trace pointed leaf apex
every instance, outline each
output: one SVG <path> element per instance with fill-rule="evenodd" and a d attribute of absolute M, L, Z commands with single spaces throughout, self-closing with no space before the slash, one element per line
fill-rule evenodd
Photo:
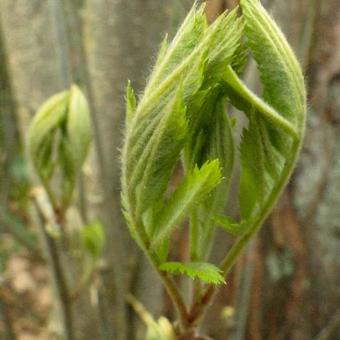
<path fill-rule="evenodd" d="M 136 111 L 137 103 L 133 88 L 132 87 L 131 82 L 129 79 L 126 89 L 126 109 L 127 121 L 130 122 Z"/>

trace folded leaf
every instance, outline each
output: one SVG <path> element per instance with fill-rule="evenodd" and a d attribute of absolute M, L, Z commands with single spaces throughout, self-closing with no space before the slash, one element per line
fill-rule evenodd
<path fill-rule="evenodd" d="M 245 30 L 247 41 L 257 63 L 263 88 L 264 103 L 249 91 L 230 73 L 229 84 L 235 94 L 240 96 L 238 102 L 249 118 L 248 128 L 244 131 L 240 149 L 241 157 L 240 203 L 241 217 L 247 220 L 251 215 L 265 216 L 277 199 L 293 168 L 303 139 L 306 110 L 305 88 L 301 69 L 288 43 L 279 29 L 258 0 L 240 0 L 245 23 Z M 233 103 L 233 93 L 228 93 L 231 97 Z"/>
<path fill-rule="evenodd" d="M 261 82 L 263 86 L 263 96 L 266 102 L 276 109 L 279 113 L 290 121 L 300 130 L 304 123 L 306 107 L 305 90 L 303 75 L 299 64 L 290 46 L 281 31 L 258 0 L 241 0 L 240 2 L 246 26 L 245 30 L 247 38 L 247 42 L 253 54 L 260 72 Z"/>
<path fill-rule="evenodd" d="M 210 97 L 206 99 L 205 103 L 198 112 L 200 119 L 195 121 L 190 131 L 193 131 L 185 148 L 184 153 L 185 168 L 189 168 L 194 164 L 201 164 L 208 160 L 219 159 L 223 178 L 216 188 L 212 192 L 209 196 L 196 205 L 191 217 L 191 251 L 192 259 L 197 260 L 202 260 L 209 255 L 210 245 L 213 239 L 214 233 L 214 223 L 211 218 L 214 214 L 222 213 L 227 202 L 234 163 L 234 146 L 233 135 L 230 120 L 225 109 L 225 99 L 220 93 L 220 88 L 216 88 L 216 90 L 211 92 Z"/>
<path fill-rule="evenodd" d="M 167 187 L 175 165 L 179 157 L 181 149 L 183 146 L 187 131 L 186 110 L 183 101 L 183 92 L 180 86 L 176 95 L 170 103 L 163 109 L 162 116 L 158 124 L 156 129 L 153 130 L 142 151 L 130 174 L 129 183 L 130 187 L 134 188 L 134 199 L 136 206 L 135 213 L 140 216 L 153 204 L 162 199 Z M 131 131 L 132 136 L 135 131 Z M 136 160 L 129 158 L 134 162 Z"/>
<path fill-rule="evenodd" d="M 227 216 L 223 215 L 216 215 L 213 217 L 213 221 L 220 227 L 227 232 L 234 236 L 240 236 L 244 235 L 247 231 L 249 226 L 251 223 L 251 221 L 243 220 L 240 222 L 238 222 Z"/>
<path fill-rule="evenodd" d="M 171 233 L 182 221 L 184 217 L 188 216 L 194 206 L 207 197 L 218 184 L 221 180 L 221 172 L 219 162 L 217 159 L 212 161 L 207 161 L 201 168 L 195 167 L 192 173 L 187 174 L 183 181 L 178 186 L 175 191 L 171 196 L 164 204 L 164 206 L 155 220 L 155 228 L 151 244 L 152 248 L 156 247 L 159 243 Z"/>
<path fill-rule="evenodd" d="M 196 109 L 199 102 L 203 103 L 201 98 L 204 91 L 209 96 L 210 88 L 215 88 L 220 75 L 218 70 L 233 62 L 234 52 L 238 49 L 243 29 L 242 20 L 238 18 L 237 10 L 221 15 L 217 21 L 208 28 L 203 6 L 195 4 L 184 21 L 170 45 L 166 37 L 163 42 L 154 68 L 150 76 L 143 94 L 139 101 L 138 106 L 134 109 L 135 102 L 132 96 L 132 90 L 128 87 L 127 100 L 127 123 L 125 141 L 122 153 L 122 196 L 125 214 L 128 219 L 130 228 L 139 228 L 132 234 L 141 236 L 148 244 L 150 222 L 146 222 L 159 213 L 154 205 L 164 201 L 165 192 L 169 184 L 171 175 L 183 146 L 188 133 L 187 123 L 199 119 Z"/>
<path fill-rule="evenodd" d="M 59 205 L 63 208 L 67 207 L 70 203 L 78 174 L 81 169 L 87 155 L 92 136 L 89 110 L 86 98 L 81 91 L 76 85 L 72 85 L 70 90 L 53 96 L 44 103 L 35 116 L 31 124 L 28 135 L 29 153 L 36 171 L 47 191 L 51 194 L 51 182 L 58 183 L 58 194 L 53 196 L 59 196 L 57 200 Z"/>
<path fill-rule="evenodd" d="M 128 124 L 131 120 L 136 110 L 137 103 L 133 88 L 132 87 L 130 82 L 129 80 L 126 90 L 126 108 L 127 122 Z"/>
<path fill-rule="evenodd" d="M 41 178 L 45 181 L 49 179 L 52 173 L 51 168 L 53 169 L 55 160 L 53 149 L 53 145 L 58 133 L 58 130 L 65 121 L 67 112 L 69 97 L 69 93 L 66 91 L 55 95 L 48 99 L 41 107 L 33 119 L 28 132 L 28 141 L 29 153 L 35 168 Z"/>
<path fill-rule="evenodd" d="M 262 208 L 271 183 L 268 183 L 265 173 L 265 155 L 262 143 L 258 120 L 255 116 L 255 114 L 251 114 L 249 122 L 249 125 L 247 129 L 243 131 L 243 134 L 240 148 L 242 169 L 241 167 L 240 192 L 240 210 L 241 218 L 245 219 L 249 218 L 257 206 Z"/>

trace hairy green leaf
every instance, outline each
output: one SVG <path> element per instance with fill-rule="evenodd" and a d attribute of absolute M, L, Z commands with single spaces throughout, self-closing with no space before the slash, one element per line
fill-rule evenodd
<path fill-rule="evenodd" d="M 165 239 L 175 226 L 164 221 L 170 220 L 169 212 L 164 215 L 160 207 L 163 203 L 173 170 L 188 137 L 188 120 L 191 129 L 207 110 L 202 107 L 205 101 L 210 97 L 217 99 L 215 90 L 218 86 L 217 82 L 220 78 L 220 70 L 234 61 L 234 53 L 239 47 L 243 29 L 242 19 L 238 18 L 237 9 L 223 14 L 208 28 L 203 6 L 194 5 L 171 43 L 165 38 L 163 42 L 154 68 L 147 83 L 144 93 L 135 109 L 135 102 L 131 95 L 132 90 L 128 87 L 127 100 L 127 122 L 125 141 L 122 153 L 122 198 L 124 214 L 129 222 L 129 226 L 135 238 L 139 238 L 139 244 L 148 242 L 154 230 L 161 230 L 161 234 L 155 233 L 156 241 L 151 240 L 152 244 L 158 243 L 160 239 Z M 212 144 L 205 138 L 214 139 L 210 135 L 206 136 L 202 128 L 201 138 L 202 146 L 198 147 L 197 152 L 204 145 Z M 156 227 L 150 221 L 155 220 L 156 216 L 163 221 L 166 226 Z M 221 142 L 228 132 L 228 126 L 224 120 L 226 131 L 222 132 Z M 223 172 L 226 176 L 225 183 L 229 181 L 230 173 Z M 211 102 L 209 107 L 214 111 L 215 103 Z M 212 153 L 206 160 L 214 159 Z M 197 164 L 196 156 L 191 159 Z M 208 117 L 204 117 L 203 121 L 207 122 Z M 224 157 L 223 153 L 215 157 Z M 203 157 L 199 166 L 204 163 Z M 178 222 L 177 217 L 171 220 Z M 172 200 L 170 206 L 175 206 Z M 195 167 L 192 163 L 191 170 Z"/>
<path fill-rule="evenodd" d="M 135 96 L 134 91 L 131 85 L 131 83 L 129 80 L 126 90 L 126 111 L 127 123 L 131 121 L 132 118 L 135 113 L 137 104 L 137 101 Z"/>
<path fill-rule="evenodd" d="M 299 128 L 304 124 L 306 107 L 304 79 L 301 70 L 300 66 L 290 46 L 281 31 L 258 0 L 241 0 L 240 2 L 245 20 L 247 41 L 257 63 L 260 72 L 261 82 L 263 86 L 263 96 L 266 102 L 274 108 L 282 115 Z"/>
<path fill-rule="evenodd" d="M 220 95 L 220 89 L 216 88 L 206 100 L 198 114 L 200 119 L 195 120 L 192 126 L 190 137 L 185 149 L 184 156 L 185 168 L 189 169 L 195 164 L 203 164 L 206 160 L 219 159 L 223 179 L 210 195 L 196 206 L 191 217 L 191 248 L 192 258 L 200 260 L 206 258 L 209 253 L 210 244 L 212 241 L 214 233 L 214 224 L 211 218 L 214 214 L 223 212 L 228 196 L 234 162 L 234 145 L 231 125 L 230 120 L 225 110 L 224 97 Z"/>
<path fill-rule="evenodd" d="M 193 207 L 206 197 L 218 184 L 221 180 L 221 172 L 219 162 L 217 159 L 212 161 L 207 161 L 201 168 L 195 167 L 191 173 L 187 174 L 183 181 L 178 186 L 175 191 L 165 203 L 162 209 L 155 219 L 155 227 L 151 245 L 154 247 L 167 237 L 173 229 L 177 227 L 184 217 L 188 215 Z"/>
<path fill-rule="evenodd" d="M 131 178 L 131 184 L 135 186 L 136 190 L 136 208 L 137 212 L 142 213 L 154 203 L 159 201 L 162 197 L 168 185 L 172 172 L 177 161 L 186 136 L 187 131 L 186 110 L 183 101 L 183 94 L 181 86 L 172 102 L 168 104 L 157 128 L 153 133 L 139 159 Z"/>
<path fill-rule="evenodd" d="M 188 276 L 192 279 L 198 279 L 204 282 L 212 284 L 220 284 L 225 283 L 224 278 L 219 268 L 212 264 L 203 262 L 193 262 L 189 263 L 173 262 L 167 262 L 160 265 L 159 270 L 169 272 L 176 275 L 181 274 Z"/>
<path fill-rule="evenodd" d="M 241 84 L 229 70 L 229 85 L 238 97 L 238 102 L 249 117 L 249 127 L 244 131 L 240 149 L 241 155 L 240 207 L 242 218 L 247 219 L 253 214 L 263 216 L 269 212 L 269 208 L 276 200 L 294 165 L 303 138 L 306 109 L 306 103 L 303 76 L 299 65 L 288 43 L 279 29 L 258 0 L 241 0 L 240 2 L 245 20 L 247 43 L 251 50 L 257 63 L 263 88 L 264 103 Z"/>
<path fill-rule="evenodd" d="M 265 199 L 265 195 L 269 190 L 265 175 L 265 157 L 264 150 L 262 146 L 261 136 L 258 122 L 253 114 L 250 118 L 248 128 L 244 131 L 240 149 L 241 153 L 241 165 L 242 163 L 240 186 L 240 213 L 242 218 L 249 218 L 257 205 L 262 207 Z"/>
<path fill-rule="evenodd" d="M 247 231 L 249 226 L 251 223 L 251 221 L 243 220 L 240 222 L 238 222 L 234 220 L 228 216 L 222 215 L 217 215 L 213 216 L 213 221 L 220 227 L 227 232 L 234 236 L 240 236 L 244 235 Z"/>

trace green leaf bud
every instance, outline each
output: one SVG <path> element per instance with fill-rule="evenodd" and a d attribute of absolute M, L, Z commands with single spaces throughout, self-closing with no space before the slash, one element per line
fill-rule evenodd
<path fill-rule="evenodd" d="M 52 199 L 62 207 L 68 206 L 71 200 L 75 185 L 77 176 L 86 158 L 92 137 L 91 129 L 90 116 L 87 100 L 81 91 L 76 85 L 72 85 L 70 90 L 57 94 L 48 99 L 41 107 L 33 119 L 28 132 L 28 144 L 29 154 L 36 172 L 42 183 Z M 60 190 L 57 194 L 51 191 L 52 183 L 59 183 Z"/>

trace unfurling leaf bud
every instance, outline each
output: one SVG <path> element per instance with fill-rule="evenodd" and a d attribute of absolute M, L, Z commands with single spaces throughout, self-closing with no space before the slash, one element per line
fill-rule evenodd
<path fill-rule="evenodd" d="M 194 6 L 170 44 L 165 37 L 155 65 L 142 95 L 137 103 L 129 84 L 127 91 L 127 123 L 122 154 L 122 202 L 124 215 L 132 235 L 160 271 L 178 272 L 210 282 L 197 269 L 183 264 L 167 267 L 162 266 L 169 253 L 171 233 L 189 217 L 190 236 L 189 241 L 191 263 L 205 263 L 213 243 L 216 223 L 240 239 L 220 267 L 227 273 L 235 257 L 257 231 L 272 209 L 292 173 L 303 141 L 306 113 L 306 98 L 303 74 L 294 54 L 284 36 L 258 0 L 240 0 L 240 7 L 222 14 L 208 27 L 204 14 L 204 7 Z M 223 217 L 231 182 L 235 182 L 233 175 L 235 150 L 239 150 L 240 172 L 238 197 L 240 221 L 235 221 L 228 216 Z M 259 96 L 249 89 L 239 76 L 251 52 L 258 67 L 263 93 Z M 240 144 L 235 137 L 230 118 L 225 107 L 227 102 L 245 113 L 249 126 L 242 130 Z M 175 188 L 171 185 L 172 173 L 180 159 L 183 166 L 184 177 Z"/>
<path fill-rule="evenodd" d="M 243 30 L 242 20 L 238 16 L 236 10 L 222 14 L 215 23 L 208 27 L 203 6 L 194 5 L 170 45 L 166 37 L 163 42 L 155 65 L 143 94 L 137 105 L 130 84 L 127 89 L 126 99 L 127 103 L 127 122 L 124 146 L 122 152 L 122 202 L 125 216 L 132 234 L 140 245 L 149 246 L 166 242 L 165 236 L 169 235 L 175 227 L 174 221 L 180 223 L 183 218 L 189 215 L 198 194 L 186 187 L 186 192 L 176 191 L 173 198 L 166 196 L 173 171 L 182 154 L 190 134 L 187 128 L 199 125 L 196 121 L 201 120 L 200 114 L 207 98 L 215 93 L 216 84 L 220 76 L 219 70 L 232 63 L 239 46 Z M 205 193 L 209 194 L 221 180 L 218 158 L 221 154 L 214 154 L 215 158 L 207 156 L 199 165 L 197 158 L 187 172 L 183 183 L 190 182 L 194 188 L 202 190 L 206 184 L 203 180 L 204 176 L 198 176 L 201 170 L 203 175 L 207 169 L 207 164 L 216 165 L 208 176 L 212 179 L 217 178 L 213 186 L 209 186 Z M 169 223 L 160 223 L 169 212 L 169 207 L 174 208 Z M 174 202 L 174 196 L 178 202 L 186 201 L 185 211 Z M 193 183 L 189 181 L 192 177 L 196 179 Z M 202 117 L 205 122 L 209 117 Z"/>
<path fill-rule="evenodd" d="M 67 207 L 71 200 L 75 185 L 77 176 L 82 167 L 87 155 L 92 136 L 89 110 L 87 101 L 84 95 L 76 85 L 72 85 L 70 90 L 54 95 L 45 102 L 38 111 L 31 124 L 28 135 L 29 154 L 36 172 L 42 183 L 47 191 L 61 207 Z M 60 190 L 56 197 L 51 191 L 52 182 L 59 184 Z"/>

